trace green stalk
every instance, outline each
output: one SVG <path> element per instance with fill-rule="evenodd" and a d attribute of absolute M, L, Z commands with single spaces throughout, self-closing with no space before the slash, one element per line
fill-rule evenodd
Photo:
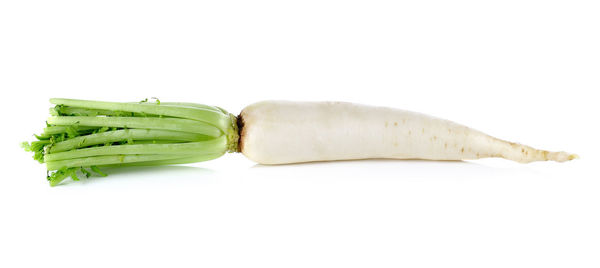
<path fill-rule="evenodd" d="M 202 122 L 187 119 L 171 118 L 154 118 L 132 117 L 98 117 L 76 116 L 57 116 L 48 118 L 47 123 L 54 125 L 75 125 L 101 127 L 138 128 L 170 130 L 195 133 L 214 137 L 218 137 L 222 134 L 221 130 L 212 125 Z"/>
<path fill-rule="evenodd" d="M 229 115 L 212 110 L 194 107 L 178 107 L 156 104 L 125 103 L 79 100 L 54 98 L 49 100 L 53 104 L 92 109 L 108 110 L 117 111 L 159 115 L 189 119 L 211 124 L 218 128 L 223 129 L 230 127 Z"/>
<path fill-rule="evenodd" d="M 174 159 L 160 160 L 149 161 L 137 162 L 127 163 L 115 165 L 116 166 L 154 166 L 165 165 L 186 164 L 200 162 L 212 160 L 218 158 L 225 153 L 215 153 L 213 154 L 209 154 L 197 156 L 178 158 Z"/>
<path fill-rule="evenodd" d="M 124 130 L 118 130 L 99 133 L 76 137 L 65 141 L 54 144 L 48 151 L 51 154 L 74 149 L 87 147 L 95 145 L 132 140 L 134 141 L 141 140 L 164 140 L 187 141 L 201 141 L 209 139 L 211 137 L 205 135 L 192 133 L 166 130 L 142 129 L 126 129 Z"/>
<path fill-rule="evenodd" d="M 185 143 L 184 141 L 170 140 L 134 140 L 133 144 L 174 144 Z"/>
<path fill-rule="evenodd" d="M 159 117 L 159 115 L 147 114 L 143 114 L 130 112 L 116 111 L 96 109 L 90 109 L 86 108 L 74 107 L 59 105 L 61 106 L 56 106 L 50 109 L 50 114 L 54 116 L 112 116 L 143 117 Z"/>
<path fill-rule="evenodd" d="M 120 164 L 129 163 L 150 161 L 165 160 L 196 157 L 203 154 L 198 153 L 196 154 L 185 155 L 167 154 L 156 154 L 134 155 L 114 155 L 94 156 L 81 158 L 62 160 L 46 162 L 46 166 L 48 170 L 58 170 L 63 168 L 84 167 L 98 166 Z"/>
<path fill-rule="evenodd" d="M 174 144 L 144 144 L 122 145 L 105 146 L 88 148 L 49 154 L 45 155 L 44 160 L 47 162 L 62 160 L 88 157 L 93 156 L 112 155 L 153 154 L 176 154 L 183 155 L 196 154 L 200 152 L 205 153 L 224 153 L 225 151 L 227 141 L 225 137 L 223 136 L 216 139 L 205 141 Z"/>
<path fill-rule="evenodd" d="M 67 131 L 67 127 L 69 126 L 49 126 L 45 128 L 44 127 L 44 131 L 43 135 L 54 135 L 64 133 L 68 132 Z M 85 131 L 97 129 L 100 127 L 79 126 L 77 126 L 77 130 L 81 131 Z"/>
<path fill-rule="evenodd" d="M 158 105 L 165 106 L 178 107 L 197 108 L 202 109 L 209 110 L 225 114 L 228 114 L 225 112 L 221 109 L 215 106 L 211 106 L 207 105 L 194 103 L 184 102 L 160 102 L 160 104 Z M 146 103 L 141 103 L 139 104 L 146 105 L 156 105 L 158 104 L 145 102 Z"/>

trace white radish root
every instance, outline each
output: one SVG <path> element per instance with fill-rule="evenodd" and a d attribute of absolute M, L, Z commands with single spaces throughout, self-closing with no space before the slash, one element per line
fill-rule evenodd
<path fill-rule="evenodd" d="M 563 162 L 577 158 L 576 155 L 563 152 L 552 152 L 535 149 L 531 147 L 498 139 L 478 131 L 450 121 L 418 113 L 383 107 L 377 107 L 341 102 L 305 102 L 265 101 L 250 105 L 242 111 L 239 119 L 242 126 L 239 148 L 244 155 L 255 162 L 263 164 L 279 164 L 322 161 L 380 158 L 397 159 L 458 160 L 476 159 L 490 157 L 499 157 L 523 163 L 548 160 Z"/>

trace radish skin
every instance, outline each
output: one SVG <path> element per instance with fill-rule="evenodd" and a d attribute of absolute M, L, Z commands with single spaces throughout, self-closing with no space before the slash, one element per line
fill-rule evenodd
<path fill-rule="evenodd" d="M 577 158 L 576 155 L 563 152 L 552 152 L 535 149 L 531 147 L 498 139 L 478 131 L 450 121 L 418 113 L 383 107 L 377 107 L 341 102 L 308 102 L 265 101 L 249 105 L 242 111 L 238 120 L 241 127 L 239 149 L 246 157 L 260 164 L 280 164 L 321 161 L 382 158 L 395 159 L 457 160 L 477 159 L 491 157 L 499 157 L 523 163 L 548 160 L 563 162 Z"/>

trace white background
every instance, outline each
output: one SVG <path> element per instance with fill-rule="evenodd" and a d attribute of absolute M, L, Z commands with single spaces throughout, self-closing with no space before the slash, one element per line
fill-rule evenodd
<path fill-rule="evenodd" d="M 600 191 L 597 92 L 600 88 L 600 9 L 596 1 L 318 1 L 2 1 L 0 5 L 0 89 L 3 94 L 2 105 L 0 211 L 0 267 L 600 267 Z M 50 96 L 133 102 L 151 96 L 166 101 L 189 101 L 221 106 L 236 114 L 246 105 L 264 99 L 314 100 L 341 100 L 409 109 L 451 119 L 504 139 L 552 150 L 565 150 L 580 154 L 581 159 L 567 163 L 536 163 L 525 165 L 497 159 L 463 162 L 396 161 L 373 160 L 274 166 L 258 166 L 239 155 L 228 155 L 213 161 L 184 166 L 125 169 L 105 177 L 50 188 L 45 181 L 45 168 L 20 149 L 18 144 L 43 128 Z"/>

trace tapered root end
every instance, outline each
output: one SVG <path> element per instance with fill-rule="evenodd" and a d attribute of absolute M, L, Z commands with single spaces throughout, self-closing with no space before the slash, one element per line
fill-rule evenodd
<path fill-rule="evenodd" d="M 576 154 L 572 154 L 565 152 L 547 152 L 546 155 L 546 159 L 544 160 L 547 160 L 559 162 L 564 162 L 576 159 L 577 159 L 580 157 Z"/>
<path fill-rule="evenodd" d="M 538 161 L 546 161 L 565 162 L 580 158 L 577 154 L 573 154 L 566 152 L 560 151 L 562 152 L 553 152 L 541 150 L 537 150 L 533 149 L 533 152 L 527 157 L 522 157 L 517 159 L 513 159 L 513 160 L 524 163 L 528 163 Z"/>
<path fill-rule="evenodd" d="M 529 146 L 524 145 L 516 143 L 504 142 L 502 141 L 505 146 L 499 155 L 500 157 L 522 163 L 527 163 L 539 161 L 547 161 L 564 162 L 576 159 L 580 157 L 577 155 L 562 151 L 556 152 L 549 151 L 536 149 Z"/>

